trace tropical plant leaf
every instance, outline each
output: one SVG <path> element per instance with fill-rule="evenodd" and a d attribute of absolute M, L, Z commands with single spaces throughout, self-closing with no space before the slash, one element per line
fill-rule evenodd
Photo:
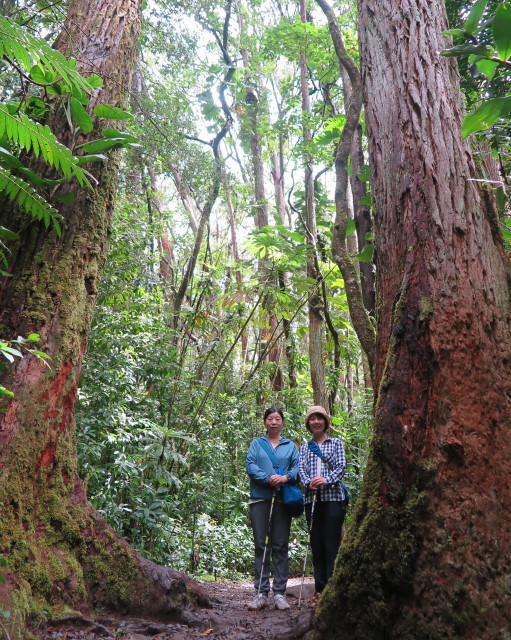
<path fill-rule="evenodd" d="M 101 154 L 97 153 L 99 154 L 94 154 L 81 156 L 77 158 L 77 163 L 78 161 L 79 166 L 92 162 L 96 162 L 105 161 L 109 158 L 103 154 Z"/>
<path fill-rule="evenodd" d="M 0 147 L 0 163 L 5 166 L 11 169 L 20 168 L 23 166 L 20 160 L 13 154 L 7 149 Z"/>
<path fill-rule="evenodd" d="M 355 255 L 355 259 L 360 262 L 370 262 L 373 260 L 374 246 L 375 245 L 367 244 L 363 249 L 356 257 Z"/>
<path fill-rule="evenodd" d="M 86 133 L 93 131 L 93 120 L 86 110 L 83 105 L 79 100 L 72 96 L 70 100 L 70 105 L 71 111 L 73 118 L 83 132 Z"/>
<path fill-rule="evenodd" d="M 469 34 L 475 34 L 478 29 L 479 22 L 485 11 L 488 0 L 478 0 L 473 6 L 466 21 L 465 20 L 464 28 L 465 32 Z"/>
<path fill-rule="evenodd" d="M 16 233 L 0 225 L 0 238 L 8 239 L 11 240 L 15 240 L 19 239 L 19 235 Z"/>
<path fill-rule="evenodd" d="M 98 77 L 94 75 L 94 82 L 90 82 L 75 70 L 76 62 L 73 58 L 67 59 L 59 51 L 52 49 L 45 39 L 33 36 L 24 28 L 6 17 L 0 17 L 0 57 L 6 56 L 10 59 L 14 59 L 21 68 L 30 73 L 37 63 L 45 78 L 50 78 L 56 74 L 56 79 L 62 79 L 65 83 L 79 87 L 87 93 L 91 93 L 96 85 Z"/>
<path fill-rule="evenodd" d="M 61 232 L 60 226 L 57 219 L 59 215 L 57 211 L 29 185 L 20 178 L 0 167 L 0 191 L 5 193 L 8 198 L 12 201 L 17 199 L 18 205 L 35 218 L 44 221 L 46 227 L 49 227 L 51 223 L 59 236 Z"/>
<path fill-rule="evenodd" d="M 493 36 L 500 60 L 507 61 L 511 54 L 511 2 L 501 2 L 498 6 L 495 12 L 493 23 Z"/>
<path fill-rule="evenodd" d="M 134 118 L 131 114 L 117 107 L 109 105 L 98 105 L 94 108 L 94 112 L 96 116 L 105 118 L 109 119 L 120 120 L 124 120 Z"/>
<path fill-rule="evenodd" d="M 23 114 L 15 115 L 10 113 L 5 104 L 0 103 L 0 137 L 5 135 L 9 140 L 15 143 L 28 152 L 32 151 L 36 157 L 42 156 L 47 163 L 63 172 L 66 177 L 75 176 L 80 184 L 90 186 L 86 172 L 78 166 L 74 157 L 70 150 L 59 142 L 48 126 L 37 123 Z"/>
<path fill-rule="evenodd" d="M 480 107 L 470 114 L 465 117 L 462 124 L 462 134 L 463 138 L 477 131 L 488 128 L 493 124 L 498 117 L 511 111 L 511 96 L 493 99 L 485 101 Z"/>

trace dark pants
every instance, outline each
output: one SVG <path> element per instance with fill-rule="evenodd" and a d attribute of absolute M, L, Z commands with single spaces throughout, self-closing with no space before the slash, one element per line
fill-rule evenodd
<path fill-rule="evenodd" d="M 283 503 L 275 501 L 274 503 L 269 541 L 262 573 L 261 592 L 266 594 L 270 591 L 269 572 L 271 555 L 273 572 L 273 590 L 275 594 L 284 594 L 287 584 L 289 570 L 288 547 L 291 521 L 291 517 L 284 507 Z M 255 552 L 255 572 L 254 587 L 258 591 L 263 560 L 265 541 L 269 529 L 270 501 L 262 501 L 250 505 L 250 512 L 254 538 Z"/>
<path fill-rule="evenodd" d="M 328 501 L 315 503 L 312 520 L 311 541 L 311 548 L 313 560 L 315 587 L 317 592 L 322 592 L 333 572 L 335 561 L 341 540 L 342 527 L 346 512 L 345 501 Z M 310 528 L 312 504 L 306 504 L 305 509 L 307 521 Z"/>

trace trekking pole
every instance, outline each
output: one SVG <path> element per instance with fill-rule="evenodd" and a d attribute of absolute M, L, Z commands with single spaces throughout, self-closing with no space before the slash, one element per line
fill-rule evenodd
<path fill-rule="evenodd" d="M 309 546 L 313 523 L 313 519 L 315 507 L 317 500 L 317 491 L 314 490 L 311 510 L 310 521 L 308 529 L 308 541 L 306 545 L 306 550 L 303 567 L 302 575 L 302 579 L 300 589 L 298 606 L 301 607 L 301 602 L 304 583 L 306 567 L 308 554 L 308 550 Z"/>
<path fill-rule="evenodd" d="M 271 530 L 271 525 L 272 515 L 276 494 L 276 488 L 273 491 L 270 509 L 269 517 L 267 534 L 265 540 L 265 544 L 263 554 L 262 564 L 261 568 L 258 588 L 257 595 L 259 598 L 262 581 L 266 556 L 268 547 L 270 534 Z"/>

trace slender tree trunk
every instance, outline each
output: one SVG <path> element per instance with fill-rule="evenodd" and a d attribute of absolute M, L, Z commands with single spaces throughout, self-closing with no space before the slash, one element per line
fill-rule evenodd
<path fill-rule="evenodd" d="M 324 307 L 322 297 L 319 290 L 310 298 L 308 307 L 309 321 L 309 352 L 311 379 L 315 404 L 328 408 L 328 396 L 324 366 L 323 354 L 324 338 Z M 307 277 L 318 281 L 320 275 L 317 268 L 316 249 L 317 237 L 312 159 L 305 151 L 304 158 L 305 176 L 304 174 L 305 192 L 306 234 L 308 243 L 312 246 L 312 253 L 307 264 Z M 300 62 L 301 95 L 303 126 L 303 137 L 305 145 L 312 139 L 312 133 L 308 119 L 311 113 L 308 82 L 308 75 L 306 53 L 302 50 Z M 300 0 L 300 11 L 302 23 L 307 23 L 308 19 L 305 0 Z"/>
<path fill-rule="evenodd" d="M 236 227 L 236 221 L 234 209 L 232 204 L 231 189 L 227 173 L 224 168 L 223 175 L 223 184 L 231 236 L 231 243 L 233 260 L 236 264 L 240 264 L 240 258 L 238 246 Z M 243 329 L 241 336 L 241 356 L 242 362 L 246 362 L 248 350 L 248 338 L 247 331 Z M 235 275 L 236 282 L 241 292 L 242 284 L 242 274 L 240 268 L 236 268 Z"/>
<path fill-rule="evenodd" d="M 338 60 L 341 75 L 345 78 L 344 85 L 349 87 L 349 97 L 346 109 L 346 121 L 337 146 L 335 157 L 336 180 L 335 195 L 336 214 L 332 242 L 332 253 L 344 279 L 345 287 L 351 320 L 366 356 L 371 370 L 374 366 L 375 350 L 375 332 L 363 302 L 359 276 L 357 269 L 347 249 L 346 232 L 349 217 L 348 190 L 349 181 L 347 168 L 354 134 L 358 125 L 362 103 L 362 84 L 359 70 L 346 50 L 343 38 L 333 11 L 326 0 L 317 0 L 328 21 L 328 25 Z"/>
<path fill-rule="evenodd" d="M 158 192 L 157 178 L 152 163 L 147 163 L 147 170 L 149 177 L 150 192 L 147 199 L 149 211 L 153 213 L 153 217 L 156 210 L 159 230 L 158 236 L 156 240 L 159 252 L 159 259 L 160 275 L 165 294 L 166 300 L 171 301 L 175 285 L 175 280 L 174 259 L 171 240 L 164 226 L 162 218 L 162 202 Z"/>
<path fill-rule="evenodd" d="M 367 244 L 373 244 L 368 239 L 372 232 L 371 208 L 362 199 L 367 196 L 366 183 L 359 178 L 364 164 L 364 157 L 362 145 L 362 128 L 359 123 L 353 135 L 350 157 L 351 161 L 351 184 L 353 197 L 354 215 L 358 244 L 358 250 L 362 251 Z M 372 262 L 359 262 L 361 292 L 364 305 L 371 318 L 375 313 L 375 282 L 374 271 Z"/>
<path fill-rule="evenodd" d="M 246 103 L 249 122 L 251 158 L 253 171 L 253 180 L 256 214 L 255 219 L 257 229 L 262 229 L 269 224 L 268 207 L 265 190 L 264 167 L 262 143 L 260 132 L 261 124 L 260 120 L 261 100 L 257 93 L 256 89 L 248 71 L 250 63 L 248 51 L 242 47 L 240 51 L 244 62 L 246 78 Z M 282 374 L 279 361 L 281 347 L 280 342 L 277 338 L 268 352 L 268 361 L 274 364 L 274 369 L 270 375 L 273 391 L 279 391 L 282 387 Z M 261 337 L 261 349 L 265 347 L 265 341 L 269 340 L 274 334 L 274 329 L 278 321 L 273 309 L 273 305 L 270 296 L 267 297 L 268 302 L 265 306 L 268 312 L 268 325 L 262 328 Z M 269 283 L 272 279 L 272 272 L 260 259 L 258 270 L 263 281 Z M 257 86 L 258 90 L 262 89 Z"/>
<path fill-rule="evenodd" d="M 477 176 L 469 146 L 461 141 L 462 102 L 456 65 L 437 54 L 448 45 L 441 33 L 448 27 L 440 0 L 359 1 L 362 66 L 365 83 L 366 116 L 376 209 L 378 332 L 374 378 L 376 393 L 375 433 L 362 491 L 330 585 L 320 601 L 315 620 L 321 638 L 360 640 L 407 638 L 418 640 L 449 638 L 488 640 L 506 637 L 511 626 L 511 556 L 508 550 L 511 525 L 511 493 L 509 487 L 509 460 L 511 456 L 511 382 L 508 365 L 511 360 L 509 261 L 504 254 L 492 194 L 472 178 Z"/>
<path fill-rule="evenodd" d="M 224 123 L 211 144 L 215 162 L 215 173 L 208 197 L 201 211 L 193 248 L 184 273 L 183 278 L 174 296 L 173 325 L 176 332 L 174 340 L 178 341 L 178 334 L 179 320 L 182 306 L 195 269 L 202 243 L 209 221 L 210 215 L 218 197 L 222 180 L 222 164 L 219 145 L 229 130 L 233 122 L 231 111 L 225 95 L 235 71 L 233 64 L 228 51 L 229 45 L 229 32 L 232 4 L 232 0 L 226 0 L 225 17 L 221 37 L 218 33 L 218 42 L 226 70 L 219 91 L 219 98 L 225 119 Z M 188 195 L 186 189 L 179 192 L 182 197 Z"/>
<path fill-rule="evenodd" d="M 28 357 L 8 371 L 2 382 L 16 393 L 0 417 L 0 552 L 8 558 L 7 583 L 0 586 L 0 606 L 11 610 L 11 637 L 25 639 L 25 618 L 31 612 L 63 605 L 86 611 L 94 605 L 118 608 L 127 612 L 149 611 L 157 615 L 178 615 L 188 598 L 205 601 L 200 590 L 182 574 L 155 566 L 135 552 L 89 507 L 78 473 L 75 440 L 75 407 L 80 370 L 97 292 L 98 282 L 105 258 L 115 194 L 119 155 L 114 152 L 106 163 L 93 166 L 98 185 L 93 191 L 79 190 L 74 184 L 65 188 L 75 194 L 74 204 L 61 207 L 63 232 L 60 238 L 17 211 L 0 211 L 0 223 L 20 232 L 21 242 L 13 248 L 9 270 L 14 276 L 4 282 L 0 297 L 2 311 L 0 336 L 10 337 L 35 332 L 41 334 L 40 348 L 51 356 L 51 371 L 42 367 L 35 357 Z M 134 60 L 135 46 L 140 27 L 140 3 L 136 0 L 88 0 L 71 0 L 66 22 L 57 44 L 60 51 L 76 58 L 82 71 L 93 71 L 104 77 L 105 88 L 94 96 L 91 105 L 101 102 L 124 106 Z M 51 125 L 64 142 L 69 136 L 65 117 L 61 108 L 52 115 Z M 96 130 L 111 124 L 96 122 Z"/>

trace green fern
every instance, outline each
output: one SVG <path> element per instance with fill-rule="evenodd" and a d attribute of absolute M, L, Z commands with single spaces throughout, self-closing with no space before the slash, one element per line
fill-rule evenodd
<path fill-rule="evenodd" d="M 86 172 L 77 165 L 77 161 L 69 149 L 60 143 L 48 127 L 35 122 L 23 114 L 14 115 L 10 113 L 5 104 L 0 103 L 0 137 L 5 137 L 16 144 L 27 152 L 32 151 L 36 157 L 42 156 L 47 163 L 63 172 L 66 177 L 76 177 L 81 186 L 90 186 Z"/>
<path fill-rule="evenodd" d="M 23 70 L 30 72 L 35 64 L 39 65 L 44 71 L 57 76 L 47 81 L 53 82 L 61 79 L 70 86 L 79 88 L 87 93 L 91 93 L 101 80 L 96 75 L 92 76 L 89 80 L 80 75 L 75 69 L 76 63 L 75 59 L 68 59 L 58 51 L 53 49 L 44 39 L 31 35 L 26 29 L 7 18 L 0 16 L 0 58 L 6 56 L 17 63 Z"/>
<path fill-rule="evenodd" d="M 10 172 L 0 167 L 0 192 L 5 193 L 8 198 L 12 201 L 17 198 L 18 204 L 28 213 L 39 220 L 43 220 L 47 228 L 51 223 L 59 236 L 61 232 L 57 217 L 60 217 L 57 211 L 28 184 L 20 178 L 11 174 Z"/>

